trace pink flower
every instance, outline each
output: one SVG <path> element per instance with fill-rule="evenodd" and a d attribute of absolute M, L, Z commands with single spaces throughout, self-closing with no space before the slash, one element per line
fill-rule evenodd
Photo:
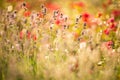
<path fill-rule="evenodd" d="M 108 50 L 109 49 L 112 47 L 113 43 L 113 41 L 110 41 L 106 42 L 106 46 Z"/>
<path fill-rule="evenodd" d="M 113 9 L 112 14 L 116 17 L 120 16 L 120 10 L 114 10 Z"/>
<path fill-rule="evenodd" d="M 110 18 L 107 22 L 109 23 L 113 23 L 115 21 L 113 16 L 112 18 Z"/>

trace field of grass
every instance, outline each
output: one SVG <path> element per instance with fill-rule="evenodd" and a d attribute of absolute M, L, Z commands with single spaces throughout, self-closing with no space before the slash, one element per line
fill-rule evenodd
<path fill-rule="evenodd" d="M 120 9 L 120 0 L 0 0 L 0 80 L 120 80 Z"/>

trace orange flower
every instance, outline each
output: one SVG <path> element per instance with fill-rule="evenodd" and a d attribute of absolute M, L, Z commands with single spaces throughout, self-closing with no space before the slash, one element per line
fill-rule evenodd
<path fill-rule="evenodd" d="M 46 6 L 47 8 L 51 10 L 51 11 L 56 10 L 60 8 L 57 4 L 49 3 L 47 3 Z"/>
<path fill-rule="evenodd" d="M 84 8 L 85 6 L 86 5 L 82 2 L 74 2 L 76 3 L 72 3 L 69 5 L 73 8 L 78 7 Z"/>
<path fill-rule="evenodd" d="M 77 39 L 79 36 L 80 35 L 76 32 L 73 33 L 74 39 Z"/>
<path fill-rule="evenodd" d="M 29 17 L 31 13 L 30 11 L 25 11 L 24 14 L 25 17 Z"/>
<path fill-rule="evenodd" d="M 33 38 L 33 40 L 36 41 L 37 39 L 37 37 L 34 33 Z"/>
<path fill-rule="evenodd" d="M 110 18 L 107 22 L 109 23 L 113 23 L 115 21 L 113 16 L 112 18 Z"/>
<path fill-rule="evenodd" d="M 110 30 L 116 31 L 117 28 L 115 23 L 113 23 L 109 26 Z"/>
<path fill-rule="evenodd" d="M 40 18 L 44 17 L 43 16 L 43 15 L 40 11 L 38 14 L 39 19 Z"/>
<path fill-rule="evenodd" d="M 101 17 L 102 15 L 102 13 L 100 11 L 98 14 L 98 17 Z"/>
<path fill-rule="evenodd" d="M 26 3 L 26 8 L 29 8 L 27 9 L 31 8 L 30 4 L 28 3 Z"/>

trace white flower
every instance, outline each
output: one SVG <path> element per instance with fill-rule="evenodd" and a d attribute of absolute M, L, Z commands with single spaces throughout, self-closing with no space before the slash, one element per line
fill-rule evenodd
<path fill-rule="evenodd" d="M 10 12 L 13 10 L 13 6 L 11 4 L 10 7 L 9 5 L 7 9 L 9 13 Z"/>
<path fill-rule="evenodd" d="M 81 42 L 80 45 L 80 49 L 82 49 L 86 47 L 86 42 Z"/>

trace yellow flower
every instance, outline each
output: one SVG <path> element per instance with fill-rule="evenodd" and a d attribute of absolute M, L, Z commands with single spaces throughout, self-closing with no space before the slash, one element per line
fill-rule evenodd
<path fill-rule="evenodd" d="M 7 9 L 9 13 L 10 12 L 13 10 L 13 6 L 11 4 L 10 7 L 9 5 Z"/>

